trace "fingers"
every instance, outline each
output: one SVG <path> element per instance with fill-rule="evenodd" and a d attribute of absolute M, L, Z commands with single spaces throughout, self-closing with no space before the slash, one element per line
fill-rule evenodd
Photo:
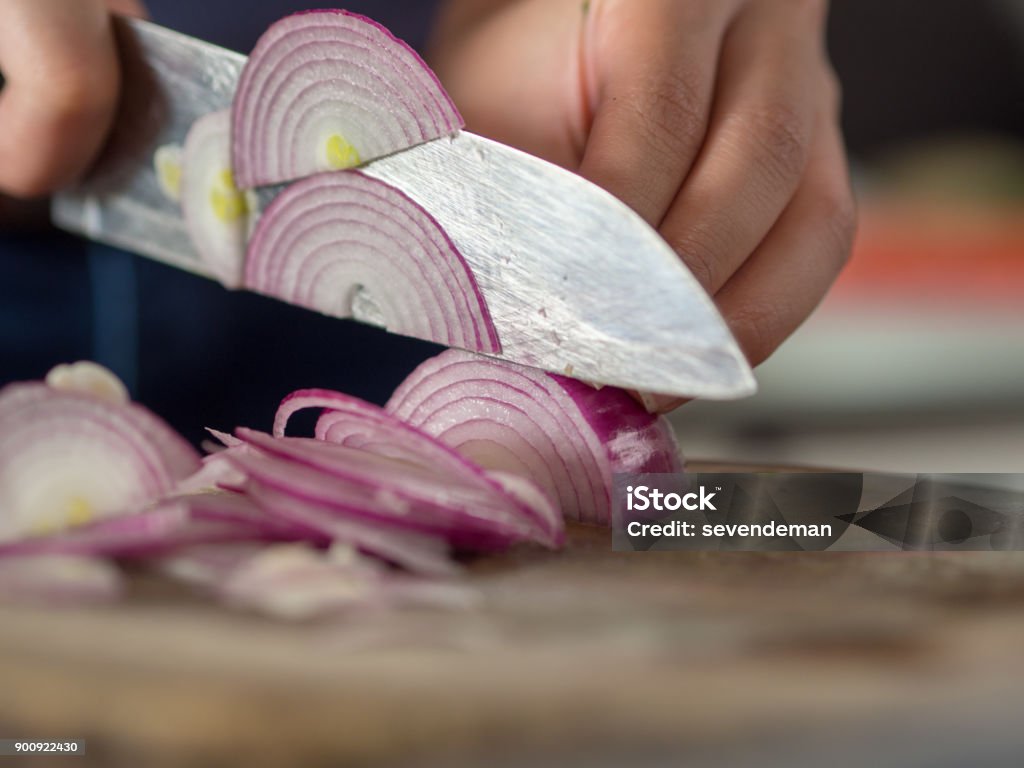
<path fill-rule="evenodd" d="M 582 69 L 586 99 L 593 115 L 579 173 L 622 199 L 655 227 L 661 222 L 700 149 L 707 130 L 720 45 L 737 3 L 732 0 L 718 0 L 712 3 L 684 3 L 677 0 L 592 0 L 584 26 Z"/>
<path fill-rule="evenodd" d="M 787 209 L 751 257 L 717 294 L 717 303 L 752 365 L 761 363 L 809 316 L 836 277 L 849 256 L 855 229 L 855 206 L 847 171 L 844 149 L 836 120 L 830 115 L 823 115 L 802 183 Z"/>
<path fill-rule="evenodd" d="M 102 144 L 116 107 L 119 84 L 117 57 L 106 6 L 102 0 L 4 0 L 0 6 L 0 68 L 6 81 L 0 96 L 0 191 L 25 198 L 44 195 L 73 180 L 89 166 Z"/>
<path fill-rule="evenodd" d="M 723 45 L 719 77 L 708 135 L 690 175 L 685 181 L 660 231 L 712 295 L 720 289 L 766 235 L 791 198 L 804 171 L 816 114 L 822 103 L 821 73 L 825 63 L 821 39 L 825 4 L 817 0 L 764 0 L 747 5 L 727 32 Z"/>
<path fill-rule="evenodd" d="M 584 137 L 579 69 L 580 24 L 583 16 L 579 0 L 451 0 L 444 4 L 429 54 L 433 67 L 463 115 L 470 130 L 514 146 L 573 170 L 578 168 Z"/>
<path fill-rule="evenodd" d="M 145 7 L 142 0 L 107 0 L 106 4 L 109 11 L 113 13 L 141 18 L 145 18 L 147 14 Z"/>

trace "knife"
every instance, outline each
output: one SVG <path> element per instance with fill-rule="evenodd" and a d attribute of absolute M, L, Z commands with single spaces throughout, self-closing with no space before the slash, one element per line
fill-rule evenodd
<path fill-rule="evenodd" d="M 633 211 L 609 193 L 573 173 L 505 145 L 463 131 L 365 164 L 360 171 L 397 187 L 430 212 L 454 242 L 473 271 L 502 343 L 499 358 L 596 383 L 676 396 L 727 399 L 751 394 L 757 389 L 752 372 L 714 303 L 669 245 Z M 208 277 L 189 236 L 179 207 L 162 193 L 152 159 L 158 147 L 182 143 L 196 118 L 230 106 L 247 57 L 144 21 L 117 17 L 114 23 L 122 60 L 123 80 L 121 105 L 110 139 L 97 164 L 82 183 L 54 197 L 52 212 L 57 227 Z M 273 187 L 257 190 L 262 210 L 284 187 Z"/>

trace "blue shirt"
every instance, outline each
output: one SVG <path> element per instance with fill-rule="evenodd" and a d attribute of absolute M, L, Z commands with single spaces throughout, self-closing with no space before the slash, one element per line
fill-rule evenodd
<path fill-rule="evenodd" d="M 56 233 L 28 236 L 0 235 L 0 382 L 41 377 L 53 364 L 89 358 L 109 366 L 125 379 L 135 398 L 162 415 L 194 442 L 203 439 L 205 425 L 230 430 L 239 424 L 268 429 L 277 402 L 291 390 L 306 387 L 336 388 L 380 403 L 418 362 L 437 351 L 432 345 L 388 335 L 369 327 L 328 318 L 252 294 L 227 291 L 217 284 L 123 252 Z M 249 51 L 260 34 L 277 18 L 300 9 L 323 7 L 323 2 L 304 3 L 284 0 L 148 0 L 153 21 L 236 50 Z M 415 46 L 423 46 L 433 9 L 431 2 L 348 0 L 346 8 L 373 17 Z"/>

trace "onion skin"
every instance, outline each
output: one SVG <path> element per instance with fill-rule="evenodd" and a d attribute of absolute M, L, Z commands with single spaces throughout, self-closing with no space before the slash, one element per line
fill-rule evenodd
<path fill-rule="evenodd" d="M 272 25 L 257 43 L 243 71 L 233 106 L 233 165 L 240 188 L 282 183 L 323 171 L 344 169 L 459 131 L 464 121 L 432 71 L 409 46 L 371 19 L 342 10 L 321 10 L 296 13 Z"/>
<path fill-rule="evenodd" d="M 247 251 L 244 283 L 247 288 L 333 317 L 354 317 L 383 326 L 391 332 L 494 355 L 501 351 L 498 335 L 473 273 L 452 241 L 428 212 L 398 189 L 355 171 L 317 175 L 288 186 L 268 207 L 257 224 Z M 372 311 L 359 307 L 371 303 Z"/>
<path fill-rule="evenodd" d="M 606 525 L 610 522 L 612 478 L 617 473 L 676 473 L 683 469 L 673 430 L 666 420 L 651 414 L 625 391 L 610 387 L 597 389 L 574 379 L 451 350 L 423 363 L 398 388 L 386 406 L 387 411 L 463 453 L 482 466 L 526 476 L 559 501 L 565 516 L 578 521 Z"/>

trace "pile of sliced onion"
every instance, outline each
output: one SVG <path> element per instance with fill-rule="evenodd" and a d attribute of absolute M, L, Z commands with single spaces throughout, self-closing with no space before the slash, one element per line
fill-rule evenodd
<path fill-rule="evenodd" d="M 526 521 L 539 542 L 551 546 L 561 545 L 564 533 L 561 516 L 551 500 L 536 488 L 507 477 L 503 473 L 486 470 L 432 437 L 397 419 L 376 406 L 341 393 L 324 390 L 301 390 L 286 398 L 279 409 L 274 424 L 275 435 L 282 439 L 290 417 L 299 410 L 316 406 L 323 409 L 316 428 L 316 439 L 338 447 L 334 450 L 359 452 L 385 462 L 382 466 L 404 467 L 410 475 L 424 477 L 424 484 L 436 483 L 452 488 L 464 488 L 469 497 L 478 496 L 483 500 L 496 498 L 512 507 L 511 521 Z"/>
<path fill-rule="evenodd" d="M 395 392 L 385 409 L 403 422 L 438 439 L 482 467 L 528 478 L 558 502 L 565 516 L 587 523 L 607 524 L 610 518 L 612 480 L 615 473 L 667 473 L 681 471 L 682 465 L 674 434 L 666 419 L 652 415 L 624 391 L 609 387 L 598 389 L 569 378 L 451 350 L 423 363 Z M 319 431 L 330 438 L 331 422 L 324 416 Z"/>
<path fill-rule="evenodd" d="M 233 161 L 237 182 L 241 188 L 281 183 L 324 171 L 348 168 L 458 131 L 462 126 L 461 116 L 435 76 L 412 49 L 374 21 L 346 11 L 326 10 L 297 13 L 273 24 L 259 40 L 244 69 L 233 106 Z"/>
<path fill-rule="evenodd" d="M 460 252 L 429 213 L 395 187 L 357 172 L 316 175 L 289 186 L 264 211 L 254 232 L 246 255 L 245 287 L 332 316 L 355 319 L 386 328 L 391 332 L 485 353 L 500 353 L 498 336 L 474 276 Z"/>
<path fill-rule="evenodd" d="M 13 385 L 0 392 L 0 572 L 0 597 L 69 601 L 76 593 L 68 573 L 82 573 L 81 601 L 118 596 L 121 582 L 112 581 L 104 559 L 150 563 L 229 602 L 280 616 L 304 618 L 375 604 L 407 603 L 464 604 L 466 590 L 432 580 L 459 572 L 452 552 L 490 552 L 525 541 L 558 547 L 565 532 L 552 500 L 530 483 L 483 470 L 430 437 L 397 421 L 378 407 L 331 391 L 302 391 L 287 398 L 276 417 L 277 436 L 240 428 L 232 435 L 213 433 L 225 446 L 203 460 L 159 419 L 128 400 L 122 384 L 106 370 L 88 363 L 54 369 L 47 382 Z M 305 407 L 319 407 L 335 419 L 335 434 L 343 417 L 352 425 L 349 441 L 283 436 L 290 414 Z M 357 431 L 370 439 L 363 445 L 353 445 Z M 340 564 L 337 552 L 351 553 Z"/>
<path fill-rule="evenodd" d="M 123 386 L 107 371 L 89 363 L 55 369 L 46 382 L 10 385 L 0 395 L 0 596 L 53 597 L 58 603 L 76 594 L 68 573 L 82 573 L 82 601 L 117 595 L 121 585 L 104 567 L 105 559 L 149 563 L 232 604 L 284 617 L 303 618 L 392 603 L 464 604 L 466 591 L 435 580 L 460 571 L 452 553 L 499 551 L 523 542 L 558 548 L 564 540 L 563 514 L 583 522 L 608 522 L 612 476 L 616 473 L 676 472 L 681 464 L 671 429 L 622 390 L 593 388 L 570 379 L 452 350 L 422 364 L 399 388 L 385 409 L 330 390 L 301 390 L 284 399 L 275 417 L 273 435 L 239 427 L 232 435 L 211 432 L 223 444 L 203 460 L 162 421 L 128 399 Z M 295 412 L 311 408 L 320 410 L 313 437 L 287 436 L 287 426 Z"/>
<path fill-rule="evenodd" d="M 181 163 L 180 198 L 186 226 L 204 266 L 210 274 L 227 287 L 236 288 L 241 286 L 245 251 L 257 203 L 253 194 L 241 191 L 236 187 L 231 162 L 231 115 L 229 109 L 202 117 L 192 126 L 185 143 Z"/>

